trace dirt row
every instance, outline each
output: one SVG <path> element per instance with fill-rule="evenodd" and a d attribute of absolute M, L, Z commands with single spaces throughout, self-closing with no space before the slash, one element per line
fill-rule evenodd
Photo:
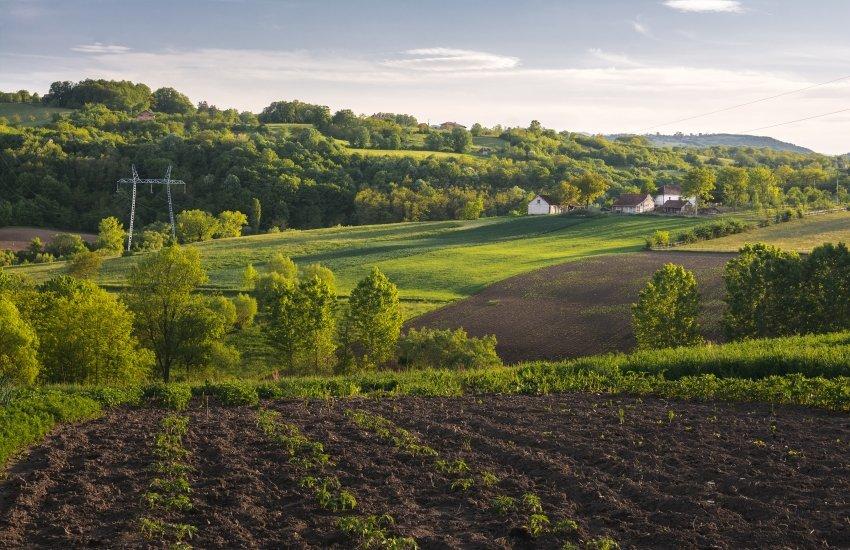
<path fill-rule="evenodd" d="M 495 283 L 473 296 L 413 319 L 408 325 L 417 328 L 463 328 L 473 336 L 496 335 L 498 355 L 508 363 L 533 360 L 556 360 L 617 351 L 624 352 L 632 350 L 635 344 L 631 322 L 631 305 L 654 272 L 668 262 L 681 265 L 695 272 L 704 309 L 701 319 L 704 337 L 713 341 L 723 341 L 721 322 L 724 307 L 722 273 L 726 262 L 734 255 L 726 254 L 669 251 L 617 254 L 588 258 L 534 271 Z"/>
<path fill-rule="evenodd" d="M 479 548 L 554 547 L 554 536 L 531 540 L 523 529 L 524 515 L 516 513 L 501 518 L 490 511 L 493 494 L 537 493 L 551 519 L 571 518 L 578 522 L 580 539 L 611 536 L 625 547 L 654 548 L 850 548 L 850 420 L 848 416 L 800 408 L 721 404 L 571 394 L 556 396 L 493 396 L 482 398 L 423 398 L 279 401 L 266 404 L 313 439 L 324 443 L 335 464 L 330 470 L 358 499 L 358 514 L 392 514 L 400 534 L 414 537 L 421 548 Z M 63 427 L 13 466 L 0 486 L 0 547 L 149 547 L 138 534 L 137 519 L 145 512 L 140 498 L 150 482 L 151 446 L 162 412 L 120 409 L 84 425 Z M 185 443 L 190 452 L 193 509 L 183 519 L 200 529 L 192 544 L 199 548 L 351 548 L 335 526 L 336 515 L 323 510 L 297 484 L 301 474 L 288 464 L 284 453 L 260 434 L 251 408 L 191 408 L 190 430 Z M 378 437 L 353 425 L 344 412 L 354 407 L 377 413 L 414 433 L 448 459 L 463 459 L 476 470 L 488 470 L 500 480 L 495 488 L 453 492 L 445 475 L 437 473 L 428 459 L 409 457 Z"/>

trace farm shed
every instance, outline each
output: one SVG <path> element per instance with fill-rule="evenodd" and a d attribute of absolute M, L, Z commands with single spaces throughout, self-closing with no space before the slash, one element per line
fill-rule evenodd
<path fill-rule="evenodd" d="M 667 200 L 660 209 L 666 214 L 685 214 L 693 212 L 693 206 L 689 201 L 679 199 L 677 200 Z"/>
<path fill-rule="evenodd" d="M 655 203 L 651 195 L 647 194 L 640 194 L 627 193 L 619 195 L 611 207 L 614 212 L 630 214 L 636 214 L 653 211 L 655 207 Z"/>
<path fill-rule="evenodd" d="M 528 207 L 527 211 L 529 215 L 537 215 L 560 214 L 563 209 L 551 195 L 537 195 L 528 203 Z"/>

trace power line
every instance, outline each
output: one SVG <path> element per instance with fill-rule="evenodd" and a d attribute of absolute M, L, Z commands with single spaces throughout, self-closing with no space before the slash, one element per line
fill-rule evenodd
<path fill-rule="evenodd" d="M 695 115 L 661 124 L 649 127 L 639 130 L 639 133 L 643 133 L 649 130 L 708 116 L 767 101 L 790 95 L 815 88 L 831 84 L 845 80 L 850 79 L 850 74 L 836 79 L 825 82 L 812 85 L 798 89 L 762 98 L 731 106 L 708 112 Z"/>
<path fill-rule="evenodd" d="M 827 113 L 816 115 L 794 120 L 771 125 L 761 127 L 748 130 L 741 132 L 745 134 L 753 132 L 800 122 L 824 117 L 836 114 L 850 111 L 850 108 L 847 108 L 835 111 Z"/>

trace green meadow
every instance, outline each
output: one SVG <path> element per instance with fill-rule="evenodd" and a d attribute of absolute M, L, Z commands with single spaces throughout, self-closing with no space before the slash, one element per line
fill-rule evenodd
<path fill-rule="evenodd" d="M 0 103 L 0 118 L 5 118 L 11 122 L 17 122 L 27 126 L 35 126 L 46 123 L 51 121 L 53 114 L 58 113 L 63 115 L 71 112 L 74 110 L 63 108 L 28 104 L 14 103 Z"/>
<path fill-rule="evenodd" d="M 471 221 L 413 222 L 381 225 L 340 227 L 310 230 L 289 230 L 277 233 L 209 241 L 189 245 L 198 249 L 210 277 L 209 288 L 230 291 L 239 290 L 243 269 L 249 262 L 259 269 L 277 252 L 289 255 L 301 266 L 318 262 L 331 268 L 336 274 L 339 293 L 345 294 L 374 266 L 380 267 L 399 287 L 401 297 L 407 301 L 422 301 L 419 313 L 443 302 L 464 298 L 501 279 L 543 267 L 595 255 L 638 251 L 643 247 L 645 237 L 657 229 L 676 231 L 700 223 L 695 219 L 653 216 L 566 215 L 560 216 L 487 218 Z M 123 285 L 128 269 L 138 260 L 138 256 L 111 258 L 104 262 L 100 282 L 109 286 Z M 27 274 L 37 280 L 43 280 L 64 270 L 63 262 L 8 268 L 15 272 Z"/>
<path fill-rule="evenodd" d="M 812 215 L 798 219 L 712 240 L 703 241 L 679 247 L 683 250 L 726 252 L 735 252 L 748 243 L 764 242 L 788 250 L 795 250 L 799 252 L 807 252 L 824 243 L 850 242 L 850 211 L 840 211 L 831 213 Z"/>

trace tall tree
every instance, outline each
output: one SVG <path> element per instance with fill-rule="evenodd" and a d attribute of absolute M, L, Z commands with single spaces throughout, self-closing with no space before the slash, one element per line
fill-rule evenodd
<path fill-rule="evenodd" d="M 374 369 L 393 358 L 403 322 L 399 304 L 397 287 L 377 268 L 373 268 L 369 276 L 360 281 L 351 293 L 340 331 L 343 335 L 344 357 L 342 365 L 345 370 Z"/>
<path fill-rule="evenodd" d="M 731 166 L 722 168 L 718 173 L 717 184 L 721 191 L 724 203 L 735 208 L 747 203 L 749 199 L 748 189 L 749 185 L 749 177 L 747 171 L 743 168 Z"/>
<path fill-rule="evenodd" d="M 100 221 L 98 227 L 98 237 L 96 243 L 96 248 L 105 252 L 119 254 L 123 251 L 126 233 L 120 221 L 114 217 L 107 217 Z"/>
<path fill-rule="evenodd" d="M 253 234 L 259 234 L 260 230 L 262 213 L 262 208 L 260 200 L 257 198 L 253 198 L 251 207 L 250 216 L 250 221 L 252 229 Z"/>
<path fill-rule="evenodd" d="M 173 368 L 180 364 L 187 365 L 194 364 L 199 356 L 199 350 L 215 336 L 216 328 L 203 314 L 203 306 L 192 294 L 197 287 L 207 281 L 207 276 L 201 265 L 198 250 L 190 248 L 184 249 L 175 244 L 145 257 L 131 269 L 129 277 L 129 290 L 126 300 L 135 317 L 136 332 L 143 344 L 154 351 L 157 369 L 165 383 L 170 380 Z"/>
<path fill-rule="evenodd" d="M 682 182 L 682 194 L 686 197 L 695 197 L 695 211 L 698 210 L 699 204 L 711 198 L 716 186 L 716 175 L 712 169 L 705 167 L 696 167 L 689 170 Z"/>
<path fill-rule="evenodd" d="M 579 189 L 582 199 L 588 207 L 591 203 L 595 201 L 605 193 L 610 185 L 610 183 L 607 179 L 595 172 L 588 171 L 581 175 L 572 182 L 575 187 Z"/>
<path fill-rule="evenodd" d="M 10 384 L 19 384 L 28 385 L 34 382 L 39 372 L 39 363 L 37 358 L 38 340 L 36 332 L 22 317 L 19 311 L 12 301 L 0 294 L 0 387 Z"/>
<path fill-rule="evenodd" d="M 699 344 L 702 340 L 699 331 L 698 316 L 700 309 L 700 300 L 694 274 L 681 266 L 669 263 L 656 272 L 646 286 L 640 293 L 638 302 L 632 305 L 634 334 L 639 348 L 663 348 Z"/>

